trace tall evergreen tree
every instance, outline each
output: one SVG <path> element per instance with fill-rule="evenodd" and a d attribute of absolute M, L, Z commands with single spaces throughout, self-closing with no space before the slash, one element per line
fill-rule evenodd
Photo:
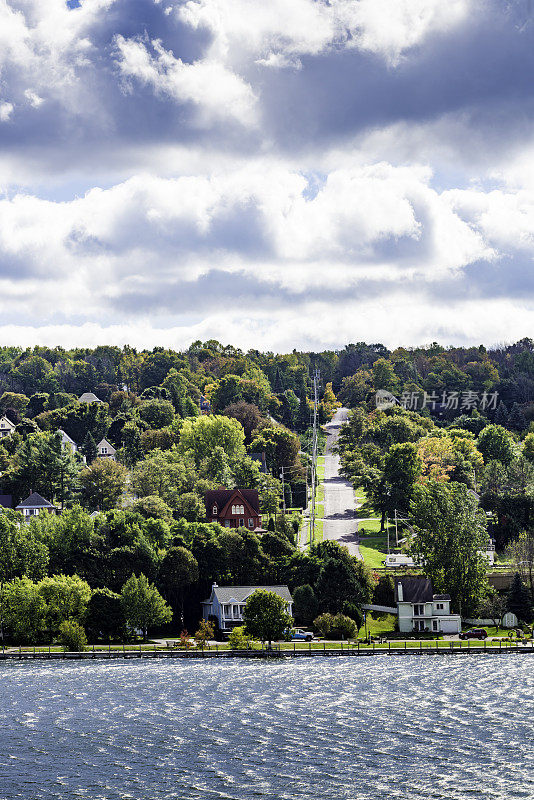
<path fill-rule="evenodd" d="M 94 438 L 89 430 L 86 435 L 82 445 L 81 450 L 86 459 L 87 464 L 90 465 L 97 455 L 97 447 Z"/>
<path fill-rule="evenodd" d="M 516 573 L 511 584 L 507 600 L 507 608 L 516 615 L 519 620 L 528 624 L 533 620 L 533 611 L 529 593 L 518 572 Z"/>

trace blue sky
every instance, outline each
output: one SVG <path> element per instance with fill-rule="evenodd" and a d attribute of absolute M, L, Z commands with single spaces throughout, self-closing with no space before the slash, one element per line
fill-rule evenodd
<path fill-rule="evenodd" d="M 197 339 L 216 338 L 239 346 L 277 349 L 338 347 L 359 340 L 408 345 L 438 340 L 453 344 L 510 341 L 532 333 L 534 229 L 534 17 L 530 0 L 143 0 L 81 0 L 80 5 L 53 0 L 0 0 L 0 342 L 87 345 L 106 342 L 182 347 Z"/>

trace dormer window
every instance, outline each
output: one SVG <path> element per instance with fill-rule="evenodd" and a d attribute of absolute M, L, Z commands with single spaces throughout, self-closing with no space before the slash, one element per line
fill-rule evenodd
<path fill-rule="evenodd" d="M 213 516 L 216 516 L 217 514 L 217 507 L 218 506 L 214 505 L 212 510 Z"/>

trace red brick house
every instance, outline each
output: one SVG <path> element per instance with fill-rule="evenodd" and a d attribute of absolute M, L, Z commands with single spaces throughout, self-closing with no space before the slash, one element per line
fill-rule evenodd
<path fill-rule="evenodd" d="M 206 517 L 209 522 L 217 522 L 223 526 L 231 528 L 245 527 L 250 530 L 261 529 L 261 514 L 259 506 L 259 498 L 257 490 L 241 489 L 237 488 L 230 490 L 221 488 L 206 492 L 205 497 Z"/>

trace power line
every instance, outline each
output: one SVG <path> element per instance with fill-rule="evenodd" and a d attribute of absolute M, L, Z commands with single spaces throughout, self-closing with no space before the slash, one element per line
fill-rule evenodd
<path fill-rule="evenodd" d="M 311 490 L 311 506 L 310 529 L 309 546 L 313 543 L 315 536 L 315 512 L 316 490 L 316 474 L 318 449 L 317 432 L 318 402 L 318 392 L 320 376 L 320 371 L 316 369 L 313 376 L 313 393 L 314 397 L 313 418 L 312 451 L 311 478 L 312 483 Z"/>

